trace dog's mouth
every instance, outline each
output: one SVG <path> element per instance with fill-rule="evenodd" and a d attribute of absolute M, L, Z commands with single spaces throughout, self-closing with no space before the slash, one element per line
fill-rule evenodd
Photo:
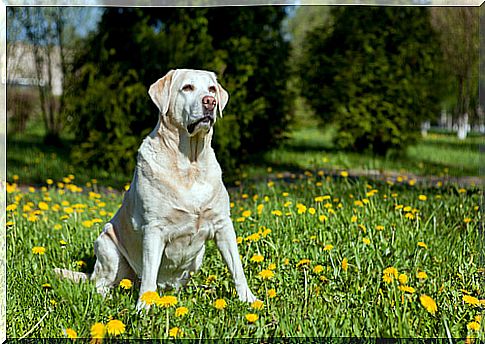
<path fill-rule="evenodd" d="M 189 134 L 195 133 L 194 132 L 198 126 L 206 126 L 211 127 L 214 121 L 214 120 L 213 116 L 209 115 L 207 115 L 191 123 L 187 126 L 187 130 Z"/>

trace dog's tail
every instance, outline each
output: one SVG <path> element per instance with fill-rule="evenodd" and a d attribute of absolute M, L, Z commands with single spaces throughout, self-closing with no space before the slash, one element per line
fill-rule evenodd
<path fill-rule="evenodd" d="M 82 282 L 91 280 L 90 279 L 92 274 L 88 273 L 79 272 L 73 271 L 66 269 L 56 268 L 55 267 L 54 272 L 58 277 L 71 280 L 77 283 L 82 281 Z"/>

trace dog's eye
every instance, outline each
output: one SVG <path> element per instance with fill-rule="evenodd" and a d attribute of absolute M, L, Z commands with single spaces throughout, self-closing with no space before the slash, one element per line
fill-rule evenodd
<path fill-rule="evenodd" d="M 210 91 L 208 92 L 215 93 L 216 93 L 216 90 L 215 86 L 210 86 L 208 90 Z"/>
<path fill-rule="evenodd" d="M 187 92 L 190 91 L 194 91 L 194 86 L 190 84 L 187 84 L 183 86 L 182 89 L 182 90 Z"/>

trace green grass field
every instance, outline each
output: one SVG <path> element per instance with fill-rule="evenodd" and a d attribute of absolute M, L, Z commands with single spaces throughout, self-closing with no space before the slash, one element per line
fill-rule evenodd
<path fill-rule="evenodd" d="M 148 315 L 138 315 L 134 308 L 138 295 L 136 288 L 124 289 L 117 286 L 106 300 L 99 296 L 91 283 L 75 283 L 55 278 L 52 268 L 61 267 L 81 271 L 91 271 L 94 263 L 93 242 L 104 224 L 117 209 L 122 199 L 121 193 L 95 194 L 95 185 L 76 187 L 77 175 L 35 189 L 8 187 L 7 230 L 7 334 L 8 338 L 31 337 L 91 337 L 92 325 L 101 333 L 108 326 L 106 337 L 127 338 L 207 338 L 317 336 L 478 338 L 485 341 L 482 319 L 485 307 L 484 232 L 479 228 L 482 221 L 481 194 L 477 187 L 459 188 L 453 185 L 426 187 L 404 177 L 396 181 L 381 182 L 358 178 L 325 176 L 322 169 L 295 174 L 284 180 L 281 175 L 257 183 L 243 182 L 239 189 L 231 189 L 232 213 L 244 267 L 250 286 L 263 303 L 252 305 L 238 302 L 232 280 L 213 243 L 209 242 L 203 267 L 193 278 L 188 287 L 177 293 L 167 291 L 163 295 L 175 295 L 178 303 L 171 307 L 153 306 Z M 228 306 L 217 310 L 214 302 L 222 298 Z"/>

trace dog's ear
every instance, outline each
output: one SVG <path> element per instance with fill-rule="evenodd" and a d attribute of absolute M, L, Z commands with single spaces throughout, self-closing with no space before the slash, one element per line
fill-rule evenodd
<path fill-rule="evenodd" d="M 171 90 L 171 86 L 175 70 L 170 70 L 165 76 L 159 79 L 154 83 L 150 87 L 149 92 L 148 92 L 152 100 L 158 108 L 161 114 L 165 115 L 168 111 L 170 99 Z"/>
<path fill-rule="evenodd" d="M 217 88 L 218 106 L 219 114 L 222 119 L 222 112 L 226 105 L 229 99 L 229 95 L 227 91 L 218 83 L 217 84 Z"/>

